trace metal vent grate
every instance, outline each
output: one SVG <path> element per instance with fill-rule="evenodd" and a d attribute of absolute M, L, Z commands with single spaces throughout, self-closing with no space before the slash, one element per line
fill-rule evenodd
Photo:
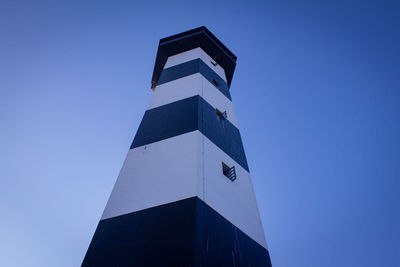
<path fill-rule="evenodd" d="M 230 167 L 223 162 L 222 161 L 222 165 L 223 173 L 226 177 L 232 181 L 233 181 L 237 179 L 236 175 L 235 168 L 234 166 Z"/>

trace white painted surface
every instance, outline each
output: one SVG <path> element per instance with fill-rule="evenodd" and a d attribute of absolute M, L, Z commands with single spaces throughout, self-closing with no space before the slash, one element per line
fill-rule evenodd
<path fill-rule="evenodd" d="M 267 248 L 266 242 L 257 203 L 253 189 L 250 174 L 224 152 L 209 140 L 208 138 L 204 137 L 204 198 L 206 203 L 237 227 L 265 248 Z M 222 161 L 230 167 L 235 166 L 236 175 L 237 179 L 232 182 L 222 173 Z"/>
<path fill-rule="evenodd" d="M 189 61 L 199 58 L 213 70 L 226 82 L 226 77 L 224 69 L 218 64 L 215 66 L 211 63 L 218 63 L 208 55 L 205 51 L 200 48 L 196 48 L 191 50 L 169 57 L 164 67 L 164 69 Z"/>
<path fill-rule="evenodd" d="M 217 89 L 216 90 L 215 86 L 202 76 L 202 92 L 201 94 L 202 98 L 206 100 L 209 104 L 215 108 L 217 108 L 222 112 L 226 111 L 227 113 L 227 118 L 232 124 L 238 128 L 238 124 L 233 105 L 232 101 L 231 101 Z"/>
<path fill-rule="evenodd" d="M 201 194 L 202 186 L 202 181 L 200 181 L 199 167 L 201 148 L 201 133 L 196 131 L 135 148 L 130 150 L 124 163 L 103 214 L 102 219 L 109 218 L 128 213 L 160 205 L 195 196 Z"/>
<path fill-rule="evenodd" d="M 160 106 L 174 102 L 193 96 L 197 95 L 201 95 L 202 87 L 202 79 L 206 79 L 199 73 L 197 73 L 192 75 L 177 79 L 157 86 L 154 91 L 147 109 L 151 109 Z M 213 88 L 217 91 L 219 89 Z"/>
<path fill-rule="evenodd" d="M 130 150 L 105 209 L 101 219 L 105 219 L 196 196 L 200 198 L 221 215 L 265 248 L 267 248 L 265 238 L 251 181 L 250 174 L 225 153 L 215 145 L 199 131 L 189 133 L 170 138 Z M 235 167 L 237 179 L 233 182 L 223 175 L 222 168 L 222 162 Z"/>
<path fill-rule="evenodd" d="M 199 73 L 195 74 L 171 81 L 157 86 L 154 91 L 153 95 L 147 108 L 150 109 L 167 104 L 190 97 L 197 95 L 199 95 L 210 104 L 213 108 L 217 108 L 221 111 L 227 111 L 227 119 L 238 128 L 238 125 L 232 102 L 224 95 L 211 83 Z"/>

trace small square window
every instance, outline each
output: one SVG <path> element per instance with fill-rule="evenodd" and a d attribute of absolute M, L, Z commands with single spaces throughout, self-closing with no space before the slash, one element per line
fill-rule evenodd
<path fill-rule="evenodd" d="M 216 114 L 222 119 L 226 119 L 227 117 L 227 112 L 226 111 L 222 112 L 218 109 L 216 109 Z"/>
<path fill-rule="evenodd" d="M 219 83 L 214 79 L 212 81 L 215 86 L 218 87 L 219 87 Z"/>

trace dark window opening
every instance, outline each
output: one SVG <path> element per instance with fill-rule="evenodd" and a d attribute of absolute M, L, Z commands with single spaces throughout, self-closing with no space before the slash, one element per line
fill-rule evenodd
<path fill-rule="evenodd" d="M 216 109 L 216 114 L 222 119 L 226 119 L 227 117 L 227 112 L 226 111 L 222 112 L 218 109 Z"/>
<path fill-rule="evenodd" d="M 235 168 L 234 166 L 230 167 L 223 162 L 222 161 L 222 166 L 223 174 L 229 179 L 233 182 L 237 178 L 236 175 Z"/>
<path fill-rule="evenodd" d="M 215 86 L 218 87 L 219 87 L 219 83 L 214 79 L 212 81 Z"/>

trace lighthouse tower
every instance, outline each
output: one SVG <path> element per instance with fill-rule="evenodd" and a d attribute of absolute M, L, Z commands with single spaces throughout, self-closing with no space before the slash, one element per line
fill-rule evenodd
<path fill-rule="evenodd" d="M 229 90 L 236 63 L 236 56 L 229 50 L 205 27 L 201 27 L 160 40 L 152 80 L 153 95 L 139 127 L 85 257 L 82 266 L 271 266 L 270 260 L 247 162 Z"/>

